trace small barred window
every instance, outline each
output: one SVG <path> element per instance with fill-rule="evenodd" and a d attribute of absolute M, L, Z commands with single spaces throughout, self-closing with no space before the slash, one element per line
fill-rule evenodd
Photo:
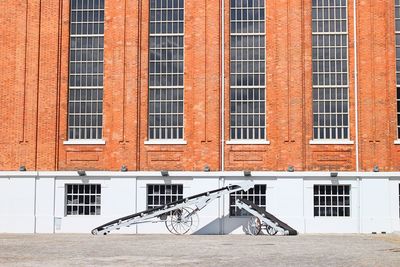
<path fill-rule="evenodd" d="M 66 215 L 101 215 L 101 184 L 67 184 L 65 188 L 66 192 Z"/>
<path fill-rule="evenodd" d="M 314 185 L 314 217 L 350 217 L 350 185 Z"/>
<path fill-rule="evenodd" d="M 149 184 L 148 186 L 147 184 L 147 209 L 151 209 L 159 207 L 169 203 L 174 202 L 178 200 L 183 199 L 183 185 L 181 184 L 165 185 L 160 184 L 156 185 Z"/>

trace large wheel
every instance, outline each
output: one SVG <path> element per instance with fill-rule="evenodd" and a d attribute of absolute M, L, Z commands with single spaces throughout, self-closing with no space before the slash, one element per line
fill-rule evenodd
<path fill-rule="evenodd" d="M 171 218 L 169 216 L 169 218 L 165 220 L 165 225 L 168 231 L 172 234 L 176 234 L 176 235 L 178 234 L 174 229 L 172 226 Z"/>
<path fill-rule="evenodd" d="M 198 218 L 197 212 L 191 209 L 192 208 L 185 208 L 177 209 L 172 212 L 169 219 L 165 222 L 167 228 L 171 233 L 179 235 L 190 233 L 196 230 L 199 221 Z"/>
<path fill-rule="evenodd" d="M 277 234 L 277 230 L 274 228 L 268 225 L 267 224 L 266 229 L 268 234 L 271 235 L 275 235 Z"/>
<path fill-rule="evenodd" d="M 261 230 L 261 226 L 262 226 L 260 219 L 258 217 L 252 216 L 249 220 L 247 226 L 247 233 L 254 236 L 259 234 Z"/>

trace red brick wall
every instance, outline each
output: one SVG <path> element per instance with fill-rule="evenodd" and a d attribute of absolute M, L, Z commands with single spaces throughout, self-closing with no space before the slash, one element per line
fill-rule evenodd
<path fill-rule="evenodd" d="M 219 170 L 221 155 L 220 123 L 221 67 L 220 0 L 185 1 L 185 71 L 184 116 L 186 145 L 146 145 L 147 133 L 148 53 L 148 1 L 106 0 L 105 39 L 104 116 L 104 145 L 64 145 L 67 138 L 67 115 L 69 28 L 69 0 L 44 0 L 28 1 L 0 1 L 0 22 L 2 35 L 0 39 L 0 70 L 0 170 L 14 170 L 23 164 L 30 170 L 65 170 L 76 169 L 117 170 L 124 164 L 131 170 L 202 170 L 206 164 L 213 170 Z M 266 30 L 267 92 L 267 135 L 270 145 L 225 145 L 225 170 L 286 170 L 290 164 L 297 170 L 356 170 L 356 145 L 311 145 L 312 134 L 311 55 L 311 1 L 276 0 L 267 2 Z M 358 26 L 359 148 L 360 170 L 372 170 L 374 164 L 387 171 L 400 170 L 400 145 L 394 145 L 396 134 L 396 96 L 393 1 L 369 1 L 358 1 Z M 350 138 L 355 142 L 355 125 L 353 1 L 349 1 Z M 225 134 L 224 139 L 229 141 L 229 1 L 225 1 Z"/>
<path fill-rule="evenodd" d="M 362 1 L 359 5 L 359 11 L 358 24 L 363 26 L 358 29 L 359 57 L 359 69 L 360 77 L 359 81 L 360 138 L 360 156 L 361 168 L 365 170 L 371 170 L 374 165 L 378 165 L 381 169 L 392 170 L 400 170 L 400 145 L 394 145 L 394 141 L 397 137 L 396 128 L 397 123 L 396 112 L 396 85 L 395 68 L 394 1 Z"/>

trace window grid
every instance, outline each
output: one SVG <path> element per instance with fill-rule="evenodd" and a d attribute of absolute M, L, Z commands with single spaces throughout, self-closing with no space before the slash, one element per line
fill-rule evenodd
<path fill-rule="evenodd" d="M 350 185 L 314 185 L 314 217 L 350 217 Z"/>
<path fill-rule="evenodd" d="M 265 127 L 266 123 L 265 108 L 265 76 L 266 72 L 265 49 L 265 5 L 264 0 L 231 0 L 230 33 L 230 138 L 233 140 L 241 140 L 266 139 Z"/>
<path fill-rule="evenodd" d="M 101 215 L 101 184 L 65 184 L 66 190 L 66 215 Z"/>
<path fill-rule="evenodd" d="M 155 185 L 148 184 L 147 187 L 147 209 L 151 209 L 166 205 L 166 204 L 179 200 L 183 199 L 183 185 L 181 184 L 166 185 L 160 184 L 153 184 Z"/>
<path fill-rule="evenodd" d="M 184 91 L 184 0 L 150 0 L 150 23 L 149 48 L 149 139 L 183 139 L 184 125 L 183 111 L 184 103 L 183 99 Z"/>
<path fill-rule="evenodd" d="M 349 100 L 348 63 L 347 0 L 312 0 L 312 59 L 313 81 L 313 138 L 326 140 L 349 139 Z"/>
<path fill-rule="evenodd" d="M 396 88 L 397 92 L 397 138 L 400 139 L 400 0 L 395 0 L 395 35 L 396 45 L 395 43 L 396 51 L 396 76 L 397 84 Z"/>
<path fill-rule="evenodd" d="M 264 184 L 256 184 L 254 187 L 245 192 L 243 190 L 231 193 L 230 196 L 230 211 L 229 209 L 230 216 L 251 216 L 248 212 L 243 209 L 238 208 L 236 205 L 236 199 L 241 198 L 243 198 L 253 202 L 255 204 L 259 206 L 259 207 L 266 208 L 266 190 L 267 186 Z"/>
<path fill-rule="evenodd" d="M 103 113 L 103 90 L 104 58 L 104 0 L 70 0 L 70 48 L 69 71 L 68 127 L 68 139 L 102 139 Z"/>

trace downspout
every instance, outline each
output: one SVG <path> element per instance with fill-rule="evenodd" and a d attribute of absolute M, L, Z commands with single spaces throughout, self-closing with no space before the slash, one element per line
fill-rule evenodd
<path fill-rule="evenodd" d="M 353 0 L 353 16 L 354 34 L 353 32 L 354 38 L 354 82 L 355 104 L 355 135 L 356 157 L 356 172 L 359 172 L 359 135 L 358 114 L 358 63 L 357 56 L 358 58 L 357 45 L 357 0 Z"/>
<path fill-rule="evenodd" d="M 221 162 L 220 167 L 221 165 L 221 171 L 224 171 L 225 165 L 224 167 L 225 154 L 224 156 L 225 142 L 224 138 L 225 132 L 225 102 L 224 104 L 225 96 L 225 43 L 224 45 L 225 39 L 225 23 L 224 14 L 225 10 L 224 5 L 224 0 L 221 0 L 221 14 L 220 18 L 221 28 L 220 26 L 221 32 L 221 86 Z"/>
<path fill-rule="evenodd" d="M 141 149 L 141 131 L 140 133 L 141 125 L 141 120 L 140 122 L 141 114 L 141 62 L 142 58 L 141 58 L 142 32 L 142 1 L 138 1 L 138 16 L 137 20 L 138 24 L 138 28 L 137 51 L 137 65 L 138 63 L 137 70 L 137 108 L 136 106 L 137 112 L 137 120 L 136 147 L 136 171 L 142 170 L 141 169 L 141 165 L 140 167 L 141 159 L 140 155 Z"/>
<path fill-rule="evenodd" d="M 38 153 L 39 131 L 39 111 L 40 89 L 40 79 L 41 71 L 40 67 L 41 67 L 40 63 L 41 57 L 41 48 L 42 26 L 42 1 L 40 0 L 39 3 L 39 9 L 38 36 L 38 45 L 37 52 L 38 56 L 37 65 L 37 74 L 38 80 L 37 78 L 36 93 L 36 104 L 35 125 L 35 158 L 34 169 L 37 170 L 38 168 L 38 164 L 39 158 L 38 160 L 39 153 Z"/>

